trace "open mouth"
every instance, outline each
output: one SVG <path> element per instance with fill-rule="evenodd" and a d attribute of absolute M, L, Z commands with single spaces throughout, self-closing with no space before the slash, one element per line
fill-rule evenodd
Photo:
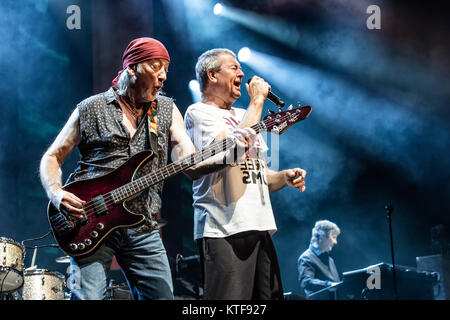
<path fill-rule="evenodd" d="M 154 91 L 157 93 L 161 90 L 162 86 L 157 85 L 159 86 L 154 86 Z"/>
<path fill-rule="evenodd" d="M 233 83 L 233 85 L 239 89 L 240 89 L 241 84 L 241 80 L 235 80 Z"/>

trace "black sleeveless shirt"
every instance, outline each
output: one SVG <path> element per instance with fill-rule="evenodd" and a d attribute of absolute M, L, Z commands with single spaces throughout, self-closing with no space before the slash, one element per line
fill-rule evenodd
<path fill-rule="evenodd" d="M 108 91 L 90 97 L 84 100 L 77 105 L 79 112 L 79 127 L 82 139 L 78 146 L 81 156 L 78 166 L 70 176 L 68 182 L 88 179 L 109 173 L 124 163 L 132 156 L 144 150 L 152 150 L 154 154 L 153 160 L 147 163 L 139 169 L 138 178 L 166 165 L 168 154 L 168 145 L 170 141 L 170 130 L 172 115 L 173 99 L 161 96 L 156 97 L 157 104 L 158 132 L 157 136 L 153 133 L 149 133 L 147 122 L 149 117 L 144 114 L 135 133 L 131 138 L 128 130 L 122 123 L 123 113 L 118 101 L 118 97 L 115 88 L 111 87 Z M 135 213 L 145 215 L 146 219 L 145 223 L 137 228 L 141 233 L 159 228 L 156 217 L 161 208 L 162 203 L 161 198 L 163 186 L 163 182 L 154 185 L 126 204 L 127 209 Z"/>

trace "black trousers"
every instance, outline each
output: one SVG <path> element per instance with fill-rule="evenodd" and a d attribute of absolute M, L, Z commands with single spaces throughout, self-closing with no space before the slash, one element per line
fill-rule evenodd
<path fill-rule="evenodd" d="M 271 237 L 268 232 L 250 231 L 223 238 L 202 238 L 197 241 L 199 247 L 201 264 L 202 268 L 204 300 L 256 300 L 283 299 L 283 293 L 280 272 L 276 252 Z"/>

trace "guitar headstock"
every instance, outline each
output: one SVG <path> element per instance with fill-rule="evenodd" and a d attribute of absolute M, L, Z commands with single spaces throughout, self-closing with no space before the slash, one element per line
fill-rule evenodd
<path fill-rule="evenodd" d="M 268 115 L 263 118 L 263 122 L 265 126 L 264 130 L 272 133 L 280 135 L 286 131 L 290 126 L 307 118 L 311 112 L 312 108 L 309 106 L 299 107 L 293 110 L 291 105 L 288 110 L 276 113 L 272 113 Z"/>

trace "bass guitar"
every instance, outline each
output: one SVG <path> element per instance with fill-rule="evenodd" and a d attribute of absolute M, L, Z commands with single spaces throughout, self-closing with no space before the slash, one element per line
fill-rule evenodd
<path fill-rule="evenodd" d="M 65 211 L 65 208 L 56 208 L 51 201 L 48 205 L 47 214 L 53 235 L 61 250 L 68 255 L 77 257 L 86 256 L 92 253 L 112 231 L 118 228 L 137 226 L 146 220 L 143 214 L 136 214 L 128 210 L 124 204 L 129 201 L 151 186 L 177 174 L 219 153 L 235 146 L 234 140 L 230 137 L 219 142 L 214 143 L 199 151 L 182 158 L 144 176 L 137 178 L 138 171 L 144 164 L 152 160 L 152 151 L 144 151 L 136 154 L 114 171 L 102 176 L 70 183 L 62 187 L 66 191 L 72 193 L 86 202 L 83 206 L 83 214 L 76 217 Z M 282 134 L 292 125 L 307 118 L 311 111 L 311 106 L 304 106 L 265 116 L 262 121 L 252 127 L 257 133 L 265 131 L 277 134 Z"/>

